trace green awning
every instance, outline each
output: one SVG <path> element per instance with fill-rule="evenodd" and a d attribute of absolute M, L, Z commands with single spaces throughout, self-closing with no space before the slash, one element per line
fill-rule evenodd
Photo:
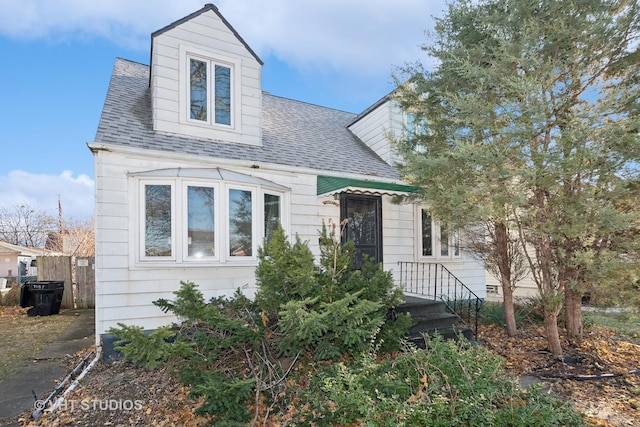
<path fill-rule="evenodd" d="M 402 184 L 366 180 L 326 176 L 317 176 L 317 194 L 322 195 L 345 191 L 349 192 L 375 194 L 385 194 L 412 193 L 418 191 L 418 187 Z"/>

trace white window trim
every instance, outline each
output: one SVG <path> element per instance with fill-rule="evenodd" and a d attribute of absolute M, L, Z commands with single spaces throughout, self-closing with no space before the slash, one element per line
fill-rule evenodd
<path fill-rule="evenodd" d="M 207 267 L 227 265 L 242 266 L 256 266 L 258 258 L 258 247 L 264 245 L 264 194 L 280 195 L 280 220 L 282 227 L 287 231 L 290 227 L 290 195 L 288 191 L 276 190 L 264 185 L 249 185 L 226 181 L 180 177 L 173 178 L 146 176 L 144 177 L 131 177 L 132 201 L 130 218 L 135 219 L 131 225 L 137 238 L 130 242 L 131 268 Z M 196 258 L 187 256 L 188 212 L 187 186 L 214 187 L 215 231 L 215 257 Z M 172 201 L 171 212 L 171 241 L 172 255 L 168 257 L 150 257 L 145 255 L 145 185 L 170 185 Z M 252 191 L 252 256 L 234 257 L 229 255 L 229 189 Z M 223 223 L 225 228 L 220 227 Z"/>
<path fill-rule="evenodd" d="M 241 104 L 239 83 L 241 80 L 241 60 L 223 55 L 213 51 L 197 48 L 190 46 L 180 45 L 179 49 L 180 61 L 179 59 L 180 98 L 180 123 L 197 127 L 230 131 L 239 131 L 241 128 Z M 215 95 L 208 89 L 208 118 L 207 122 L 196 120 L 190 118 L 190 89 L 189 85 L 190 79 L 190 59 L 192 58 L 210 63 L 207 69 L 207 83 L 211 85 L 213 74 L 211 65 L 217 64 L 230 68 L 231 125 L 215 123 L 215 111 L 211 110 L 213 103 L 211 96 Z"/>
<path fill-rule="evenodd" d="M 432 247 L 433 255 L 429 256 L 423 255 L 422 240 L 422 209 L 428 209 L 427 206 L 415 204 L 415 240 L 416 238 L 415 253 L 416 259 L 423 262 L 449 261 L 460 260 L 462 257 L 462 249 L 460 246 L 460 240 L 458 243 L 458 255 L 455 254 L 455 248 L 453 244 L 453 233 L 449 236 L 449 240 L 448 244 L 449 248 L 449 255 L 441 255 L 441 223 L 432 219 Z M 458 236 L 460 236 L 460 232 L 458 230 Z"/>

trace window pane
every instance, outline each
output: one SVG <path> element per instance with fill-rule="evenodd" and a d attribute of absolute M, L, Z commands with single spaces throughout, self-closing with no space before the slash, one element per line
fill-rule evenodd
<path fill-rule="evenodd" d="M 172 227 L 171 210 L 171 185 L 145 185 L 145 256 L 171 256 L 171 231 Z"/>
<path fill-rule="evenodd" d="M 421 210 L 422 216 L 421 220 L 422 224 L 421 230 L 422 238 L 422 256 L 433 256 L 432 239 L 432 221 L 430 216 L 424 209 Z"/>
<path fill-rule="evenodd" d="M 214 189 L 209 187 L 194 187 L 188 186 L 188 256 L 197 258 L 206 257 L 210 257 L 215 255 L 214 244 L 215 231 L 214 212 Z"/>
<path fill-rule="evenodd" d="M 455 230 L 453 233 L 453 255 L 456 256 L 460 256 L 460 252 L 459 231 Z"/>
<path fill-rule="evenodd" d="M 190 118 L 196 120 L 207 121 L 207 64 L 206 62 L 193 59 L 190 59 Z"/>
<path fill-rule="evenodd" d="M 252 256 L 252 192 L 244 190 L 235 190 L 233 189 L 229 191 L 229 220 L 230 228 L 229 232 L 230 256 Z"/>
<path fill-rule="evenodd" d="M 265 243 L 270 242 L 272 236 L 278 224 L 281 220 L 280 215 L 280 196 L 268 194 L 264 194 L 264 217 L 265 225 L 264 223 L 265 235 Z"/>
<path fill-rule="evenodd" d="M 215 123 L 230 125 L 231 123 L 231 95 L 230 68 L 218 65 L 215 65 Z"/>
<path fill-rule="evenodd" d="M 441 231 L 440 248 L 441 256 L 448 256 L 449 254 L 449 232 L 446 223 L 441 224 Z"/>

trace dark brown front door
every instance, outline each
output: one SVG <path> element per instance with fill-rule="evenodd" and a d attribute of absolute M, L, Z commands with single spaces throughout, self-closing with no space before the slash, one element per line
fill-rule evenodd
<path fill-rule="evenodd" d="M 367 255 L 372 258 L 376 262 L 382 262 L 382 205 L 381 196 L 356 195 L 354 194 L 342 193 L 340 198 L 341 220 L 348 219 L 342 238 L 343 242 L 351 241 L 355 244 L 356 250 L 356 254 L 355 267 L 360 269 L 362 266 L 363 255 Z"/>

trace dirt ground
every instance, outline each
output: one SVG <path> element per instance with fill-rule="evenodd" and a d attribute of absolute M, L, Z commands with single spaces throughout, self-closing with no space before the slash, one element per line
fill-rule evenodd
<path fill-rule="evenodd" d="M 582 343 L 568 344 L 564 346 L 564 360 L 555 359 L 548 351 L 542 327 L 531 327 L 522 331 L 514 338 L 507 337 L 504 330 L 494 325 L 482 325 L 480 333 L 482 344 L 491 351 L 504 357 L 506 370 L 509 375 L 531 381 L 543 381 L 547 390 L 571 402 L 576 410 L 586 415 L 589 422 L 599 426 L 640 426 L 640 346 L 619 339 L 615 330 L 596 326 L 585 328 L 585 336 Z"/>
<path fill-rule="evenodd" d="M 542 382 L 547 391 L 570 401 L 576 409 L 586 415 L 588 424 L 602 426 L 640 426 L 640 346 L 617 339 L 614 330 L 595 326 L 587 329 L 582 344 L 566 345 L 564 361 L 556 360 L 546 350 L 546 342 L 540 327 L 532 327 L 520 332 L 517 338 L 508 338 L 502 329 L 496 326 L 481 326 L 479 342 L 491 351 L 504 357 L 507 373 L 515 378 L 523 378 L 525 382 Z M 50 426 L 72 425 L 77 426 L 196 426 L 206 424 L 207 419 L 194 414 L 201 402 L 188 398 L 189 389 L 181 385 L 164 369 L 149 371 L 119 362 L 106 365 L 98 364 L 75 391 L 66 397 L 66 406 L 54 413 L 45 414 L 38 424 L 28 419 L 28 413 L 22 421 L 25 426 L 45 425 Z"/>

